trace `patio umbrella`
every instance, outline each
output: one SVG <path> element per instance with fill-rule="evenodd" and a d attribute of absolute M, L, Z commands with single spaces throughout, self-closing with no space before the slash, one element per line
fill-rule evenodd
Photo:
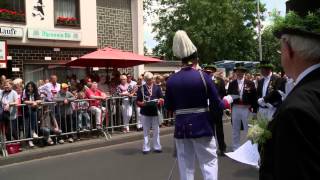
<path fill-rule="evenodd" d="M 130 52 L 123 51 L 118 49 L 107 47 L 108 48 L 100 49 L 98 50 L 87 54 L 75 60 L 69 62 L 65 65 L 72 66 L 93 67 L 112 67 L 123 68 L 130 67 L 143 64 L 151 63 L 162 62 L 160 59 L 154 58 L 149 57 Z"/>

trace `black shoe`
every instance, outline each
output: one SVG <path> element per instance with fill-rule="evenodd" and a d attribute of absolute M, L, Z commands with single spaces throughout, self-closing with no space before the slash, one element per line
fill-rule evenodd
<path fill-rule="evenodd" d="M 218 150 L 217 152 L 218 156 L 225 156 L 225 150 Z"/>
<path fill-rule="evenodd" d="M 162 150 L 156 150 L 152 151 L 155 153 L 162 153 Z"/>
<path fill-rule="evenodd" d="M 142 151 L 142 154 L 146 155 L 149 154 L 149 151 Z"/>

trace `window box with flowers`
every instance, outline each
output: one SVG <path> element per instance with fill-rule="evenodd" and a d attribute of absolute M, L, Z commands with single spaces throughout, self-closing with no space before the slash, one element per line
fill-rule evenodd
<path fill-rule="evenodd" d="M 1 8 L 0 11 L 0 20 L 10 21 L 19 22 L 25 22 L 25 13 L 21 12 L 13 11 L 6 9 Z"/>
<path fill-rule="evenodd" d="M 80 26 L 80 22 L 79 19 L 78 19 L 74 17 L 67 17 L 59 16 L 58 18 L 57 16 L 56 25 L 71 26 L 79 27 Z"/>

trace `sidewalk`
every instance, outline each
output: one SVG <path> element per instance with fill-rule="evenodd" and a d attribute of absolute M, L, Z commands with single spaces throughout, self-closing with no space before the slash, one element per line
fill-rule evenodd
<path fill-rule="evenodd" d="M 40 147 L 33 149 L 29 149 L 21 152 L 17 154 L 10 155 L 5 158 L 0 156 L 0 166 L 27 161 L 53 156 L 61 155 L 80 151 L 92 149 L 120 144 L 134 141 L 143 140 L 143 132 L 131 132 L 126 134 L 118 134 L 120 133 L 113 134 L 111 139 L 107 140 L 102 136 L 98 138 L 85 140 L 76 141 L 73 143 L 67 143 L 60 145 L 59 144 L 51 146 Z M 165 127 L 160 129 L 160 135 L 165 135 L 173 133 L 174 127 Z"/>

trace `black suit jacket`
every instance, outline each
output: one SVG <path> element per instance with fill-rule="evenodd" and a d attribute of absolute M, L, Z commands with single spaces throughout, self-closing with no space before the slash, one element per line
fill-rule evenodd
<path fill-rule="evenodd" d="M 257 93 L 255 85 L 253 81 L 247 80 L 245 78 L 244 83 L 244 87 L 242 101 L 243 104 L 250 105 L 254 112 L 258 111 L 257 110 Z M 240 93 L 237 80 L 233 80 L 229 85 L 228 89 L 227 94 L 232 95 L 239 95 Z M 238 99 L 236 100 L 234 100 L 233 104 L 238 104 L 240 100 Z"/>
<path fill-rule="evenodd" d="M 272 134 L 272 138 L 270 139 L 263 145 L 263 151 L 261 154 L 260 180 L 313 180 L 320 178 L 320 77 L 320 68 L 307 75 L 290 93 L 276 112 L 273 120 L 269 123 L 268 127 Z"/>
<path fill-rule="evenodd" d="M 280 105 L 282 102 L 282 98 L 280 94 L 279 95 L 278 90 L 281 90 L 283 93 L 285 90 L 285 86 L 283 86 L 283 82 L 282 78 L 277 77 L 276 75 L 272 75 L 267 89 L 266 96 L 263 97 L 265 102 L 268 103 L 269 103 L 276 107 Z M 258 81 L 258 82 L 257 90 L 258 98 L 262 98 L 263 90 L 264 79 L 262 77 L 262 79 Z"/>
<path fill-rule="evenodd" d="M 225 82 L 222 78 L 218 77 L 215 77 L 215 80 L 213 81 L 215 85 L 219 95 L 222 100 L 225 95 L 226 97 L 226 93 Z"/>

